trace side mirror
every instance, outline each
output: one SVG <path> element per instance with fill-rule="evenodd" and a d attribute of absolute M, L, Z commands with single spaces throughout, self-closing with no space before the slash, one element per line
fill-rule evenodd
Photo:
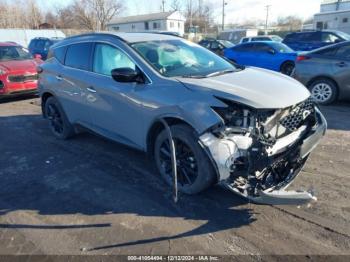
<path fill-rule="evenodd" d="M 339 43 L 343 41 L 344 40 L 338 39 L 337 39 L 333 42 L 335 43 Z"/>
<path fill-rule="evenodd" d="M 266 52 L 272 55 L 274 55 L 276 53 L 274 49 L 270 49 Z"/>
<path fill-rule="evenodd" d="M 143 77 L 135 70 L 131 68 L 116 68 L 111 71 L 112 78 L 116 81 L 118 82 L 129 83 L 134 82 L 139 83 L 143 83 Z"/>
<path fill-rule="evenodd" d="M 35 54 L 33 55 L 34 59 L 42 59 L 42 56 L 39 54 Z"/>

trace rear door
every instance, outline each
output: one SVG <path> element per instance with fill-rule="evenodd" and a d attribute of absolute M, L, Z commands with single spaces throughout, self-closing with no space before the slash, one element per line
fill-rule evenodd
<path fill-rule="evenodd" d="M 93 44 L 87 42 L 85 43 L 80 43 L 69 45 L 66 50 L 64 65 L 61 70 L 57 71 L 55 77 L 59 84 L 60 88 L 56 89 L 60 95 L 60 100 L 71 122 L 78 123 L 88 126 L 90 125 L 90 117 L 88 107 L 86 100 L 89 94 L 89 88 L 94 81 L 93 75 L 91 73 L 91 61 Z"/>
<path fill-rule="evenodd" d="M 341 45 L 337 50 L 335 55 L 335 59 L 333 61 L 334 77 L 339 85 L 340 89 L 340 94 L 343 96 L 350 97 L 350 43 L 346 43 L 348 44 Z"/>

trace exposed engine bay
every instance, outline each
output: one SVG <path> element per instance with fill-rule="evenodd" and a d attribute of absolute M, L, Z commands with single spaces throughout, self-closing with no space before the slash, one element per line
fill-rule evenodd
<path fill-rule="evenodd" d="M 289 192 L 285 190 L 302 169 L 310 153 L 314 149 L 325 132 L 327 127 L 326 121 L 313 101 L 309 99 L 292 107 L 276 110 L 259 110 L 219 98 L 223 102 L 229 106 L 225 108 L 212 108 L 223 119 L 222 123 L 200 137 L 200 141 L 210 152 L 212 158 L 216 165 L 220 182 L 227 186 L 230 190 L 255 202 L 267 204 L 300 204 L 316 198 L 308 192 Z"/>

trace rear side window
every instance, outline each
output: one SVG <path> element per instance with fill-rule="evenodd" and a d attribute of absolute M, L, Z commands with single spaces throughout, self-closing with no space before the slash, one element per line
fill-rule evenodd
<path fill-rule="evenodd" d="M 244 52 L 251 51 L 254 49 L 254 45 L 252 44 L 243 44 L 245 45 L 240 45 L 233 47 L 233 50 L 238 51 Z"/>
<path fill-rule="evenodd" d="M 53 55 L 59 62 L 63 64 L 64 62 L 66 51 L 67 48 L 65 46 L 63 47 L 56 48 L 50 51 L 50 53 L 53 53 Z"/>
<path fill-rule="evenodd" d="M 320 35 L 317 31 L 316 33 L 302 33 L 298 35 L 300 35 L 298 40 L 304 42 L 320 41 L 321 39 L 320 40 Z"/>
<path fill-rule="evenodd" d="M 92 43 L 78 43 L 80 44 L 75 44 L 68 46 L 65 59 L 65 65 L 70 67 L 79 69 L 84 70 L 89 70 L 90 68 L 90 62 L 92 47 Z"/>

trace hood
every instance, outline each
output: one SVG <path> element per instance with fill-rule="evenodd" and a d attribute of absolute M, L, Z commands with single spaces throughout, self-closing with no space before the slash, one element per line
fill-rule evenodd
<path fill-rule="evenodd" d="M 178 80 L 190 89 L 195 91 L 208 92 L 212 95 L 215 96 L 232 100 L 236 102 L 244 104 L 257 109 L 277 109 L 286 108 L 306 100 L 310 95 L 309 91 L 299 82 L 289 77 L 279 73 L 259 68 L 247 67 L 245 70 L 214 77 L 198 79 L 188 78 L 179 78 Z"/>
<path fill-rule="evenodd" d="M 19 61 L 13 60 L 9 60 L 11 61 L 0 61 L 0 68 L 2 68 L 9 72 L 14 71 L 30 71 L 28 72 L 36 71 L 37 63 L 33 60 L 23 60 Z"/>

